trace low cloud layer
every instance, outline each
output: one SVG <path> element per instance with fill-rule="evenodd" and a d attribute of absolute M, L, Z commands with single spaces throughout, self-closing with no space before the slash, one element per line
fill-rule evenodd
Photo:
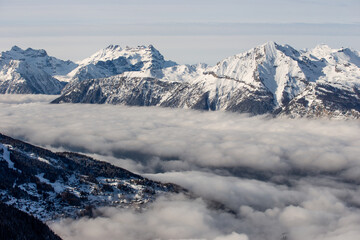
<path fill-rule="evenodd" d="M 140 213 L 131 210 L 103 209 L 100 217 L 93 219 L 65 220 L 51 226 L 66 239 L 89 239 L 90 232 L 99 239 L 117 239 L 122 234 L 129 239 L 177 239 L 181 238 L 204 239 L 264 239 L 309 239 L 356 239 L 360 234 L 360 190 L 358 186 L 360 182 L 360 121 L 324 120 L 299 120 L 275 119 L 220 112 L 206 112 L 178 109 L 167 109 L 148 107 L 130 107 L 106 105 L 68 104 L 55 105 L 46 103 L 47 97 L 38 97 L 2 95 L 0 99 L 0 132 L 39 145 L 59 150 L 79 151 L 158 180 L 176 183 L 192 191 L 202 198 L 223 204 L 232 214 L 222 210 L 209 210 L 201 199 L 187 200 L 180 197 L 159 200 Z M 190 224 L 192 219 L 197 219 L 196 223 Z"/>
<path fill-rule="evenodd" d="M 151 205 L 150 208 L 142 212 L 135 212 L 131 210 L 108 208 L 104 208 L 98 211 L 98 217 L 90 219 L 86 218 L 78 220 L 67 219 L 60 222 L 51 224 L 53 229 L 67 239 L 75 240 L 86 239 L 127 239 L 131 240 L 144 239 L 187 239 L 246 240 L 248 239 L 246 235 L 233 232 L 229 224 L 237 220 L 229 214 L 210 211 L 200 199 L 190 201 L 181 196 L 175 196 L 169 199 L 165 198 L 161 198 Z"/>
<path fill-rule="evenodd" d="M 358 227 L 360 220 L 360 190 L 358 185 L 341 182 L 337 179 L 325 176 L 308 177 L 300 178 L 289 176 L 292 186 L 280 185 L 256 180 L 217 175 L 213 173 L 193 172 L 171 172 L 162 174 L 148 175 L 148 177 L 158 180 L 174 182 L 200 195 L 205 199 L 210 199 L 224 204 L 236 213 L 236 217 L 232 222 L 237 227 L 233 230 L 247 234 L 250 239 L 282 239 L 281 236 L 285 236 L 289 239 L 356 239 L 360 231 Z"/>
<path fill-rule="evenodd" d="M 333 172 L 348 170 L 358 168 L 358 157 L 360 153 L 360 121 L 298 120 L 272 119 L 220 112 L 203 112 L 190 110 L 148 107 L 130 107 L 107 105 L 73 104 L 63 104 L 59 105 L 47 104 L 36 98 L 37 103 L 27 104 L 8 104 L 14 102 L 20 103 L 18 96 L 5 95 L 0 97 L 1 117 L 0 131 L 15 137 L 19 137 L 39 145 L 58 147 L 116 157 L 130 157 L 140 163 L 145 168 L 137 171 L 157 171 L 190 170 L 195 168 L 228 168 L 241 167 L 267 171 L 286 171 L 295 168 L 300 170 L 318 172 L 318 171 Z"/>

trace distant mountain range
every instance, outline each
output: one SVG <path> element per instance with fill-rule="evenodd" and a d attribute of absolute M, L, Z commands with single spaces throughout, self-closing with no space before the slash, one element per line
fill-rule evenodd
<path fill-rule="evenodd" d="M 20 49 L 14 46 L 11 51 L 0 53 L 0 93 L 44 93 L 49 94 L 58 93 L 62 88 L 62 95 L 52 103 L 102 103 L 149 106 L 175 107 L 208 110 L 221 110 L 253 114 L 272 114 L 277 116 L 304 117 L 360 118 L 360 52 L 346 48 L 332 49 L 326 45 L 321 45 L 309 50 L 297 50 L 288 45 L 281 45 L 273 42 L 269 42 L 243 53 L 232 56 L 211 67 L 205 64 L 191 65 L 179 65 L 171 61 L 167 61 L 152 45 L 127 48 L 112 45 L 77 63 L 62 61 L 48 56 L 44 50 Z"/>

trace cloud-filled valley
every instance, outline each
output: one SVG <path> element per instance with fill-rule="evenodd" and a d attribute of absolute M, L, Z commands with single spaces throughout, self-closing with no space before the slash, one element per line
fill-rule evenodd
<path fill-rule="evenodd" d="M 350 239 L 357 239 L 360 233 L 358 227 L 360 223 L 360 124 L 358 120 L 297 119 L 273 118 L 268 116 L 252 117 L 245 115 L 221 112 L 205 112 L 181 109 L 166 109 L 154 107 L 129 107 L 109 105 L 74 104 L 47 104 L 54 96 L 36 96 L 2 95 L 0 99 L 0 132 L 42 146 L 58 150 L 79 151 L 138 173 L 152 179 L 176 183 L 196 194 L 196 199 L 188 199 L 182 196 L 159 199 L 140 212 L 127 209 L 106 208 L 98 210 L 99 217 L 91 219 L 65 220 L 50 225 L 56 232 L 67 239 L 90 239 L 90 234 L 95 239 L 114 239 L 121 235 L 128 239 L 283 239 Z M 207 208 L 206 199 L 223 204 L 229 211 Z"/>

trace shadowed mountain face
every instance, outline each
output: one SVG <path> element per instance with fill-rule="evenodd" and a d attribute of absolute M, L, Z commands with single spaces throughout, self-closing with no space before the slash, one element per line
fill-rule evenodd
<path fill-rule="evenodd" d="M 58 236 L 46 225 L 39 220 L 32 216 L 13 207 L 0 202 L 0 239 L 26 240 L 26 239 L 49 240 L 60 240 L 62 239 Z"/>
<path fill-rule="evenodd" d="M 56 219 L 63 216 L 68 216 L 72 217 L 92 214 L 92 208 L 104 206 L 129 207 L 139 208 L 143 205 L 156 199 L 156 197 L 168 193 L 186 191 L 175 185 L 154 182 L 123 169 L 104 162 L 98 161 L 86 156 L 70 152 L 56 153 L 22 142 L 0 134 L 0 201 L 33 215 L 42 220 Z"/>

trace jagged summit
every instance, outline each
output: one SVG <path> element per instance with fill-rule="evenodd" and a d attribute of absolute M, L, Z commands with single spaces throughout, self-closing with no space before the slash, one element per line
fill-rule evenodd
<path fill-rule="evenodd" d="M 37 49 L 28 48 L 24 51 L 26 55 L 36 57 L 43 57 L 48 56 L 47 52 L 43 49 L 35 50 Z"/>
<path fill-rule="evenodd" d="M 44 71 L 52 76 L 63 75 L 67 74 L 78 65 L 70 61 L 64 61 L 48 55 L 45 49 L 38 49 L 28 48 L 25 50 L 15 45 L 9 51 L 5 51 L 0 53 L 0 61 L 5 62 L 12 60 L 16 60 L 26 62 L 26 63 L 34 66 L 31 66 Z"/>
<path fill-rule="evenodd" d="M 150 76 L 153 71 L 177 65 L 175 62 L 165 60 L 162 54 L 152 45 L 146 46 L 130 47 L 126 46 L 124 49 L 118 45 L 110 45 L 107 47 L 100 50 L 88 58 L 78 62 L 79 66 L 66 76 L 67 80 L 70 84 L 64 89 L 66 90 L 70 86 L 87 79 L 91 79 L 108 77 L 124 73 L 125 72 L 142 72 Z"/>
<path fill-rule="evenodd" d="M 89 57 L 77 62 L 80 65 L 91 64 L 95 63 L 99 61 L 103 61 L 110 60 L 114 59 L 118 57 L 118 55 L 117 53 L 121 52 L 123 49 L 118 45 L 109 45 L 109 46 L 105 48 L 98 51 Z"/>
<path fill-rule="evenodd" d="M 309 55 L 318 59 L 324 59 L 330 63 L 334 64 L 339 63 L 349 62 L 354 64 L 358 67 L 360 67 L 360 55 L 358 51 L 343 47 L 338 49 L 334 49 L 329 46 L 325 44 L 320 44 L 315 47 L 315 48 L 305 51 L 305 54 Z"/>
<path fill-rule="evenodd" d="M 263 47 L 269 50 L 271 50 L 269 49 L 273 50 L 278 46 L 280 45 L 273 41 L 269 41 L 265 43 L 260 46 L 261 47 Z"/>
<path fill-rule="evenodd" d="M 73 70 L 78 65 L 70 61 L 65 61 L 49 56 L 45 50 L 28 48 L 24 50 L 17 46 L 13 46 L 11 50 L 0 53 L 0 93 L 10 93 L 55 94 L 59 94 L 65 84 L 60 81 L 62 76 L 67 74 Z"/>
<path fill-rule="evenodd" d="M 108 49 L 115 49 L 120 48 L 121 49 L 120 45 L 115 45 L 111 44 L 107 47 L 105 48 Z"/>
<path fill-rule="evenodd" d="M 165 61 L 161 53 L 152 45 L 147 46 L 143 45 L 135 47 L 131 47 L 127 46 L 123 48 L 119 45 L 110 45 L 105 48 L 98 51 L 88 58 L 85 59 L 78 62 L 79 66 L 80 65 L 96 64 L 96 62 L 113 60 L 117 59 L 121 57 L 132 60 L 133 62 L 143 60 L 150 60 L 153 58 L 163 61 Z"/>
<path fill-rule="evenodd" d="M 14 45 L 11 49 L 11 51 L 22 51 L 22 49 L 16 45 Z"/>
<path fill-rule="evenodd" d="M 11 50 L 0 53 L 0 57 L 4 59 L 8 58 L 17 60 L 22 59 L 25 57 L 34 57 L 32 58 L 40 57 L 44 57 L 48 56 L 47 52 L 43 49 L 38 49 L 28 48 L 25 50 L 15 45 L 11 48 Z"/>

